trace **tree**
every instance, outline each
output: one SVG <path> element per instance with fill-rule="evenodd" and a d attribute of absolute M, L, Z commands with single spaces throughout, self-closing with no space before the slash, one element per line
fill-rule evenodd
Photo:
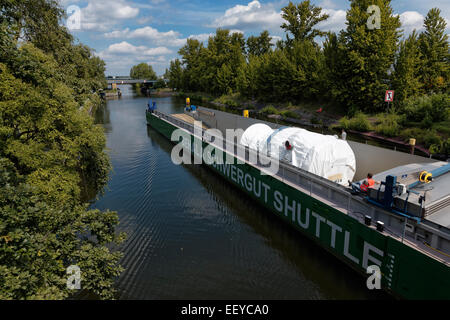
<path fill-rule="evenodd" d="M 220 95 L 228 93 L 236 90 L 236 79 L 239 70 L 245 62 L 244 51 L 245 53 L 245 41 L 241 33 L 236 33 L 230 34 L 230 31 L 226 29 L 217 29 L 215 35 L 209 38 L 207 50 L 202 61 L 206 67 L 204 87 L 210 87 L 209 92 Z"/>
<path fill-rule="evenodd" d="M 236 88 L 239 93 L 244 97 L 255 99 L 259 89 L 258 78 L 261 66 L 261 57 L 267 54 L 269 53 L 260 56 L 256 55 L 251 55 L 248 59 L 248 63 L 244 64 L 239 70 L 237 78 Z"/>
<path fill-rule="evenodd" d="M 344 73 L 347 68 L 345 65 L 348 61 L 345 55 L 345 49 L 342 37 L 338 37 L 335 33 L 329 32 L 327 35 L 323 44 L 323 50 L 325 67 L 323 71 L 322 84 L 324 91 L 324 97 L 335 102 L 345 102 L 345 99 L 342 98 L 344 94 L 348 94 L 345 88 L 348 75 Z"/>
<path fill-rule="evenodd" d="M 168 85 L 172 88 L 178 90 L 182 88 L 183 86 L 183 71 L 180 60 L 176 59 L 170 62 L 170 67 L 167 72 L 167 78 L 169 81 Z"/>
<path fill-rule="evenodd" d="M 200 59 L 205 53 L 205 49 L 202 44 L 196 39 L 188 38 L 185 46 L 182 47 L 178 52 L 182 59 L 182 64 L 184 68 L 182 81 L 183 89 L 187 90 L 196 91 L 201 90 L 200 79 L 199 77 L 206 78 L 206 76 L 203 72 L 205 71 L 203 62 L 204 63 L 205 59 Z"/>
<path fill-rule="evenodd" d="M 186 90 L 195 91 L 201 91 L 219 95 L 236 91 L 238 79 L 238 75 L 245 64 L 245 40 L 242 33 L 231 33 L 226 29 L 217 29 L 215 35 L 209 38 L 207 47 L 195 39 L 188 39 L 186 44 L 178 51 L 182 58 L 182 68 L 175 61 L 171 66 L 172 79 L 178 79 L 181 72 L 182 74 L 182 88 Z"/>
<path fill-rule="evenodd" d="M 270 51 L 273 44 L 271 43 L 272 37 L 270 37 L 269 33 L 266 29 L 258 36 L 252 36 L 248 37 L 247 42 L 247 50 L 248 56 L 254 55 L 258 55 L 259 56 L 269 52 Z"/>
<path fill-rule="evenodd" d="M 396 56 L 394 67 L 394 71 L 392 79 L 392 88 L 396 90 L 396 102 L 401 105 L 409 98 L 419 94 L 422 86 L 420 80 L 420 68 L 423 57 L 420 51 L 419 46 L 418 37 L 415 29 L 412 34 L 406 39 L 400 42 L 398 52 Z"/>
<path fill-rule="evenodd" d="M 87 209 L 88 190 L 94 190 L 95 194 L 102 191 L 107 182 L 110 165 L 109 159 L 105 151 L 105 138 L 102 128 L 96 125 L 88 112 L 100 104 L 100 99 L 94 91 L 104 84 L 104 61 L 92 55 L 91 49 L 80 44 L 74 44 L 64 27 L 59 26 L 61 16 L 56 1 L 47 0 L 27 1 L 8 0 L 1 3 L 0 47 L 0 274 L 0 299 L 58 299 L 70 297 L 71 293 L 66 286 L 67 277 L 66 268 L 73 263 L 82 269 L 82 287 L 102 298 L 112 298 L 114 294 L 113 282 L 122 269 L 119 264 L 121 254 L 111 249 L 111 244 L 118 243 L 123 239 L 123 235 L 116 235 L 117 213 Z M 64 36 L 56 40 L 58 34 Z"/>
<path fill-rule="evenodd" d="M 157 76 L 151 65 L 150 65 L 146 63 L 140 63 L 140 64 L 133 66 L 130 71 L 130 77 L 133 79 L 139 79 L 156 80 Z"/>
<path fill-rule="evenodd" d="M 72 201 L 62 202 L 57 207 L 47 201 L 46 197 L 27 182 L 25 178 L 17 173 L 15 166 L 10 160 L 0 157 L 0 246 L 0 299 L 65 299 L 73 293 L 67 287 L 67 278 L 66 270 L 69 265 L 76 265 L 80 268 L 82 277 L 81 285 L 83 289 L 94 293 L 103 298 L 113 298 L 111 288 L 115 279 L 123 269 L 117 267 L 121 255 L 117 252 L 112 252 L 104 245 L 118 239 L 110 225 L 117 224 L 117 214 L 109 211 L 87 210 L 85 206 L 73 203 Z"/>
<path fill-rule="evenodd" d="M 319 92 L 322 91 L 322 76 L 324 69 L 324 55 L 322 50 L 311 41 L 305 41 L 294 41 L 292 47 L 285 49 L 289 59 L 295 67 L 295 71 L 293 71 L 293 78 L 292 83 L 293 89 L 291 95 L 291 99 L 302 100 L 311 100 L 320 98 Z"/>
<path fill-rule="evenodd" d="M 250 66 L 249 71 L 254 73 L 250 79 L 250 89 L 252 85 L 256 85 L 255 94 L 258 98 L 264 101 L 285 101 L 298 94 L 298 85 L 304 79 L 297 69 L 295 65 L 290 59 L 286 51 L 277 49 L 261 56 L 254 56 L 250 61 Z"/>
<path fill-rule="evenodd" d="M 222 66 L 218 69 L 216 77 L 217 87 L 217 92 L 225 94 L 231 94 L 233 91 L 233 76 L 231 68 L 226 64 L 222 64 Z"/>
<path fill-rule="evenodd" d="M 31 42 L 37 47 L 46 52 L 60 52 L 73 42 L 73 38 L 67 30 L 58 23 L 65 17 L 65 12 L 57 0 L 9 0 L 1 2 L 1 8 L 0 23 L 5 22 L 9 28 L 15 41 L 19 40 L 24 41 Z"/>
<path fill-rule="evenodd" d="M 346 60 L 342 62 L 342 73 L 346 77 L 341 79 L 345 84 L 338 99 L 343 105 L 347 105 L 350 113 L 359 110 L 374 112 L 384 111 L 384 93 L 389 87 L 390 70 L 394 62 L 395 53 L 398 45 L 400 21 L 398 16 L 394 16 L 390 1 L 384 0 L 353 0 L 347 15 L 347 28 L 341 32 L 339 41 L 342 45 L 343 54 L 341 56 Z M 372 15 L 366 11 L 370 5 L 376 5 L 380 10 L 381 25 L 379 29 L 367 27 L 367 22 Z"/>
<path fill-rule="evenodd" d="M 99 58 L 93 55 L 93 50 L 82 44 L 75 44 L 72 36 L 68 31 L 60 22 L 65 16 L 65 12 L 60 6 L 59 1 L 51 0 L 8 0 L 1 3 L 1 11 L 0 20 L 3 24 L 2 30 L 14 41 L 12 42 L 31 43 L 45 53 L 53 56 L 58 65 L 58 69 L 64 74 L 66 84 L 78 93 L 75 97 L 80 105 L 84 105 L 87 101 L 92 101 L 92 92 L 106 87 L 106 81 L 104 76 L 105 66 L 104 62 Z M 6 53 L 3 57 L 9 57 Z"/>
<path fill-rule="evenodd" d="M 163 78 L 158 78 L 158 79 L 154 85 L 154 89 L 166 88 L 166 83 Z"/>
<path fill-rule="evenodd" d="M 420 50 L 423 56 L 423 64 L 421 70 L 422 80 L 426 93 L 441 92 L 446 90 L 449 85 L 449 80 L 450 66 L 448 36 L 446 33 L 446 23 L 444 18 L 440 16 L 441 11 L 437 8 L 433 8 L 428 12 L 424 22 L 425 31 L 419 35 L 419 40 Z"/>
<path fill-rule="evenodd" d="M 310 0 L 305 0 L 296 5 L 294 5 L 291 1 L 286 7 L 282 8 L 282 18 L 287 21 L 280 26 L 286 31 L 287 42 L 288 46 L 292 44 L 292 40 L 301 41 L 307 40 L 312 42 L 316 36 L 324 36 L 326 33 L 314 28 L 319 22 L 326 20 L 330 16 L 327 14 L 321 14 L 322 8 L 311 5 Z M 289 38 L 289 33 L 293 35 L 293 39 Z"/>

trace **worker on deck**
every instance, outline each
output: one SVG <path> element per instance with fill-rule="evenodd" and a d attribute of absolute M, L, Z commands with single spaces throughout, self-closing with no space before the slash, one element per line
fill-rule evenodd
<path fill-rule="evenodd" d="M 154 113 L 153 112 L 155 109 L 156 111 L 156 103 L 154 100 L 153 103 L 150 99 L 148 102 L 148 109 L 147 107 L 148 112 Z"/>
<path fill-rule="evenodd" d="M 185 110 L 187 111 L 191 111 L 190 100 L 190 99 L 188 96 L 186 99 Z"/>
<path fill-rule="evenodd" d="M 368 173 L 367 177 L 361 185 L 359 186 L 360 190 L 365 191 L 363 192 L 368 192 L 368 189 L 372 187 L 376 184 L 380 184 L 380 182 L 376 181 L 373 179 L 373 175 L 370 173 Z"/>
<path fill-rule="evenodd" d="M 286 140 L 285 144 L 286 150 L 292 150 L 292 145 L 290 144 L 288 140 Z"/>
<path fill-rule="evenodd" d="M 292 153 L 293 147 L 287 139 L 284 144 L 284 148 L 281 148 L 284 150 L 282 150 L 280 155 L 282 160 L 289 162 L 287 163 L 292 163 Z"/>
<path fill-rule="evenodd" d="M 341 139 L 343 140 L 347 140 L 346 139 L 347 134 L 344 129 L 342 129 L 341 135 Z"/>

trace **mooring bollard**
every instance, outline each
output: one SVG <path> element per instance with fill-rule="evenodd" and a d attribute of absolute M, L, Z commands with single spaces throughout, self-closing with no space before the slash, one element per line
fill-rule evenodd
<path fill-rule="evenodd" d="M 410 138 L 409 141 L 409 143 L 411 147 L 411 154 L 414 154 L 415 145 L 416 143 L 416 139 L 412 138 Z"/>

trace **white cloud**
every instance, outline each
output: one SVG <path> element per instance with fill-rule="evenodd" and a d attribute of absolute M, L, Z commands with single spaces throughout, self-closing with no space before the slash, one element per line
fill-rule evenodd
<path fill-rule="evenodd" d="M 123 55 L 121 54 L 128 55 L 151 56 L 164 55 L 173 53 L 172 51 L 165 47 L 149 48 L 145 46 L 135 46 L 125 41 L 113 44 L 99 54 L 100 56 Z"/>
<path fill-rule="evenodd" d="M 236 33 L 240 33 L 243 34 L 245 33 L 241 30 L 237 29 L 230 29 L 230 34 Z"/>
<path fill-rule="evenodd" d="M 276 45 L 277 42 L 283 39 L 281 38 L 283 37 L 271 35 L 271 39 L 272 38 L 270 43 L 274 45 Z"/>
<path fill-rule="evenodd" d="M 266 29 L 270 30 L 274 34 L 281 35 L 285 32 L 281 30 L 280 26 L 285 22 L 281 15 L 281 11 L 275 10 L 274 4 L 262 4 L 256 0 L 249 3 L 245 6 L 241 5 L 237 5 L 225 11 L 225 14 L 214 20 L 208 27 L 221 27 L 228 28 L 233 27 L 245 30 L 250 29 L 257 29 L 261 30 Z M 321 2 L 322 12 L 328 14 L 330 17 L 326 20 L 318 24 L 318 29 L 325 31 L 332 31 L 337 32 L 344 28 L 345 28 L 346 11 L 333 9 L 337 5 L 329 0 L 325 0 Z"/>
<path fill-rule="evenodd" d="M 144 62 L 151 64 L 157 73 L 162 74 L 167 67 L 170 61 L 174 59 L 175 52 L 164 46 L 150 48 L 144 45 L 134 45 L 126 41 L 122 41 L 110 45 L 104 50 L 98 53 L 98 56 L 103 59 L 106 63 L 107 68 L 106 73 L 110 75 L 128 74 L 131 67 L 139 63 Z M 208 40 L 210 36 L 214 36 L 214 33 L 207 33 L 190 35 L 186 38 L 177 38 L 180 34 L 174 31 L 164 32 L 160 32 L 150 27 L 138 29 L 132 31 L 128 28 L 120 31 L 114 31 L 107 34 L 109 38 L 125 38 L 136 37 L 140 38 L 144 37 L 157 43 L 175 44 L 178 48 L 186 44 L 187 38 L 192 38 L 204 42 Z M 243 32 L 239 30 L 232 30 L 235 32 Z"/>
<path fill-rule="evenodd" d="M 327 9 L 323 8 L 322 13 L 328 14 L 329 18 L 317 24 L 317 28 L 323 31 L 327 31 L 338 32 L 346 27 L 345 23 L 346 21 L 346 12 L 345 10 L 341 10 Z"/>
<path fill-rule="evenodd" d="M 278 30 L 283 21 L 281 17 L 281 13 L 276 11 L 271 4 L 261 5 L 260 1 L 255 0 L 245 5 L 237 5 L 225 11 L 224 15 L 214 20 L 208 27 L 220 28 L 228 28 L 232 27 L 247 30 L 245 29 L 259 28 L 274 29 Z"/>
<path fill-rule="evenodd" d="M 81 28 L 84 30 L 101 31 L 105 31 L 111 28 L 116 24 L 124 20 L 134 18 L 139 15 L 139 8 L 134 7 L 133 5 L 124 0 L 117 0 L 113 1 L 103 0 L 89 0 L 87 6 L 81 9 Z"/>
<path fill-rule="evenodd" d="M 196 35 L 191 35 L 187 38 L 196 39 L 201 42 L 207 41 L 209 38 L 215 35 L 214 33 L 205 33 Z"/>
<path fill-rule="evenodd" d="M 128 37 L 126 36 L 130 33 L 130 29 L 128 28 L 127 28 L 123 30 L 117 30 L 107 33 L 106 33 L 103 35 L 107 38 L 121 38 Z"/>
<path fill-rule="evenodd" d="M 135 53 L 139 51 L 143 51 L 147 49 L 145 46 L 134 46 L 127 42 L 123 41 L 123 42 L 110 45 L 103 53 L 106 54 L 130 54 Z"/>
<path fill-rule="evenodd" d="M 407 11 L 399 15 L 400 16 L 401 26 L 404 30 L 404 34 L 406 35 L 410 33 L 415 29 L 419 31 L 423 28 L 424 16 L 419 13 L 415 11 Z"/>
<path fill-rule="evenodd" d="M 319 5 L 320 7 L 324 8 L 328 8 L 333 9 L 337 8 L 337 4 L 335 3 L 331 0 L 322 0 Z"/>
<path fill-rule="evenodd" d="M 186 39 L 180 39 L 181 33 L 172 30 L 165 32 L 160 32 L 156 29 L 149 26 L 145 26 L 147 27 L 139 28 L 134 30 L 130 30 L 129 28 L 119 31 L 114 31 L 103 34 L 107 38 L 113 38 L 140 39 L 144 39 L 152 42 L 157 45 L 172 46 L 174 47 L 181 46 L 185 43 Z"/>
<path fill-rule="evenodd" d="M 112 38 L 119 39 L 117 38 L 132 39 L 143 39 L 149 41 L 153 44 L 162 46 L 175 47 L 181 47 L 185 45 L 187 38 L 197 39 L 201 42 L 207 41 L 210 36 L 214 36 L 214 33 L 204 33 L 195 35 L 191 35 L 186 38 L 181 37 L 181 34 L 172 30 L 165 32 L 161 32 L 156 29 L 149 26 L 144 27 L 133 30 L 127 28 L 123 30 L 118 30 L 103 34 L 107 38 Z M 244 33 L 240 30 L 234 29 L 230 32 Z"/>
<path fill-rule="evenodd" d="M 98 53 L 98 56 L 106 62 L 107 68 L 107 74 L 115 75 L 128 74 L 131 67 L 139 63 L 144 62 L 152 65 L 157 73 L 162 73 L 164 69 L 167 65 L 169 60 L 168 55 L 173 54 L 173 51 L 165 47 L 158 47 L 150 48 L 146 46 L 136 46 L 125 41 L 112 44 L 104 50 Z"/>

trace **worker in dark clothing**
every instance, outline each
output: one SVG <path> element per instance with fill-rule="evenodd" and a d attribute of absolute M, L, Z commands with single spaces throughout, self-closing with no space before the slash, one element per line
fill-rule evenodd
<path fill-rule="evenodd" d="M 286 150 L 291 150 L 292 149 L 292 145 L 290 144 L 288 140 L 286 140 L 285 144 Z"/>
<path fill-rule="evenodd" d="M 293 150 L 293 146 L 286 140 L 284 144 L 284 148 L 281 148 L 280 153 L 280 159 L 289 163 L 292 163 L 292 159 L 293 155 L 292 156 Z"/>

